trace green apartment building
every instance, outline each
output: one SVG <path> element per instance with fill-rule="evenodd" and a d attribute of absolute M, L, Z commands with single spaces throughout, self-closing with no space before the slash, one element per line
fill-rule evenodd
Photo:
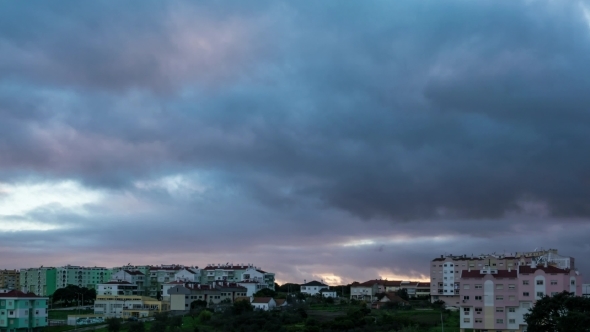
<path fill-rule="evenodd" d="M 20 286 L 22 291 L 26 293 L 33 293 L 40 296 L 49 296 L 53 294 L 57 288 L 56 277 L 56 268 L 52 267 L 42 267 L 38 268 L 20 269 Z"/>
<path fill-rule="evenodd" d="M 30 293 L 26 293 L 16 290 L 5 293 L 0 293 L 0 332 L 37 331 L 48 325 L 48 319 L 47 308 L 48 298 L 44 297 L 40 297 Z"/>
<path fill-rule="evenodd" d="M 112 270 L 102 267 L 85 267 L 68 265 L 61 267 L 46 267 L 21 269 L 19 278 L 20 284 L 20 290 L 27 293 L 30 292 L 40 296 L 51 296 L 58 288 L 64 288 L 68 285 L 74 285 L 91 289 L 96 287 L 97 284 L 108 282 L 112 274 Z"/>
<path fill-rule="evenodd" d="M 62 267 L 58 267 L 56 270 L 56 289 L 64 288 L 68 285 L 74 285 L 91 289 L 95 289 L 97 284 L 104 283 L 109 281 L 112 273 L 112 270 L 102 267 L 87 267 L 67 265 Z"/>

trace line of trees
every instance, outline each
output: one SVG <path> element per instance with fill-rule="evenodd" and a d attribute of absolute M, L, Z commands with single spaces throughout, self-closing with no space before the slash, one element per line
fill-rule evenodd
<path fill-rule="evenodd" d="M 96 296 L 96 289 L 89 289 L 85 287 L 81 287 L 74 285 L 69 285 L 67 286 L 56 290 L 52 296 L 52 303 L 62 303 L 66 306 L 70 306 L 72 304 L 82 304 L 80 305 L 91 304 L 95 302 Z"/>

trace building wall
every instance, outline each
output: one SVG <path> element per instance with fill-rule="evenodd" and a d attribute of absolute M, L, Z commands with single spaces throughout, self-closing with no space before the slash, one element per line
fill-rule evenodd
<path fill-rule="evenodd" d="M 47 298 L 0 298 L 0 329 L 32 329 L 47 326 Z"/>
<path fill-rule="evenodd" d="M 20 290 L 20 272 L 17 270 L 0 270 L 0 289 L 13 289 Z"/>

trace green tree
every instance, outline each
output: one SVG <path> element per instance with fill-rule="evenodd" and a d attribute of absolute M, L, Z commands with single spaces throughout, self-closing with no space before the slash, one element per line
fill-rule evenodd
<path fill-rule="evenodd" d="M 404 300 L 408 301 L 409 300 L 409 296 L 407 290 L 407 289 L 402 288 L 398 290 L 397 290 L 396 294 L 401 298 Z"/>
<path fill-rule="evenodd" d="M 276 292 L 271 289 L 267 288 L 264 288 L 254 294 L 254 297 L 274 297 L 278 294 Z"/>
<path fill-rule="evenodd" d="M 182 316 L 178 315 L 170 317 L 169 317 L 168 321 L 168 325 L 171 327 L 175 328 L 179 328 L 182 326 L 183 320 Z"/>
<path fill-rule="evenodd" d="M 139 321 L 137 322 L 132 322 L 128 323 L 128 332 L 145 332 L 145 326 L 143 322 Z"/>
<path fill-rule="evenodd" d="M 212 314 L 211 312 L 207 310 L 202 310 L 198 317 L 199 321 L 203 323 L 207 322 L 211 320 Z"/>
<path fill-rule="evenodd" d="M 232 307 L 232 310 L 235 315 L 239 315 L 246 312 L 252 312 L 253 310 L 253 306 L 247 301 L 245 300 L 235 301 Z"/>
<path fill-rule="evenodd" d="M 590 298 L 579 297 L 567 292 L 563 292 L 551 297 L 547 296 L 537 301 L 535 305 L 524 317 L 528 325 L 528 332 L 585 332 L 590 331 Z"/>
<path fill-rule="evenodd" d="M 119 319 L 115 318 L 110 318 L 108 319 L 107 320 L 107 331 L 112 332 L 119 332 L 121 328 L 121 323 Z"/>

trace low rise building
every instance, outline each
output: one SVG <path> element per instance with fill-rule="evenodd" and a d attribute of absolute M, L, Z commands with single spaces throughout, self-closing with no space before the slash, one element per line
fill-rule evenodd
<path fill-rule="evenodd" d="M 97 295 L 141 295 L 141 292 L 136 284 L 133 284 L 127 281 L 108 281 L 110 282 L 99 284 L 97 286 Z"/>
<path fill-rule="evenodd" d="M 178 284 L 168 289 L 167 292 L 170 298 L 171 310 L 176 311 L 183 311 L 190 310 L 192 303 L 196 301 L 203 301 L 207 304 L 208 308 L 222 303 L 226 303 L 230 304 L 234 302 L 236 298 L 246 297 L 247 289 L 236 283 L 230 283 L 221 281 L 208 285 L 204 285 L 196 283 L 190 283 Z"/>
<path fill-rule="evenodd" d="M 304 294 L 311 295 L 311 296 L 319 294 L 323 290 L 329 290 L 329 286 L 328 285 L 318 281 L 314 280 L 306 283 L 304 279 L 305 283 L 300 285 L 300 292 Z"/>
<path fill-rule="evenodd" d="M 256 297 L 252 299 L 251 304 L 254 308 L 255 310 L 259 310 L 268 311 L 273 309 L 277 307 L 276 302 L 272 297 Z"/>
<path fill-rule="evenodd" d="M 236 265 L 227 263 L 225 264 L 209 264 L 201 270 L 201 284 L 210 284 L 216 281 L 239 282 L 254 282 L 258 284 L 258 289 L 268 288 L 274 291 L 275 287 L 275 274 L 273 273 L 267 272 L 251 264 L 238 264 Z"/>
<path fill-rule="evenodd" d="M 153 316 L 154 314 L 170 310 L 170 304 L 164 301 L 160 301 L 154 298 L 136 295 L 97 295 L 94 305 L 94 315 L 107 318 L 120 318 L 127 319 L 132 317 L 139 318 Z"/>
<path fill-rule="evenodd" d="M 10 292 L 0 293 L 0 331 L 9 331 L 13 332 L 24 331 L 39 331 L 48 325 L 48 319 L 47 308 L 48 298 L 38 296 L 32 293 L 27 293 L 17 290 L 11 290 Z"/>

